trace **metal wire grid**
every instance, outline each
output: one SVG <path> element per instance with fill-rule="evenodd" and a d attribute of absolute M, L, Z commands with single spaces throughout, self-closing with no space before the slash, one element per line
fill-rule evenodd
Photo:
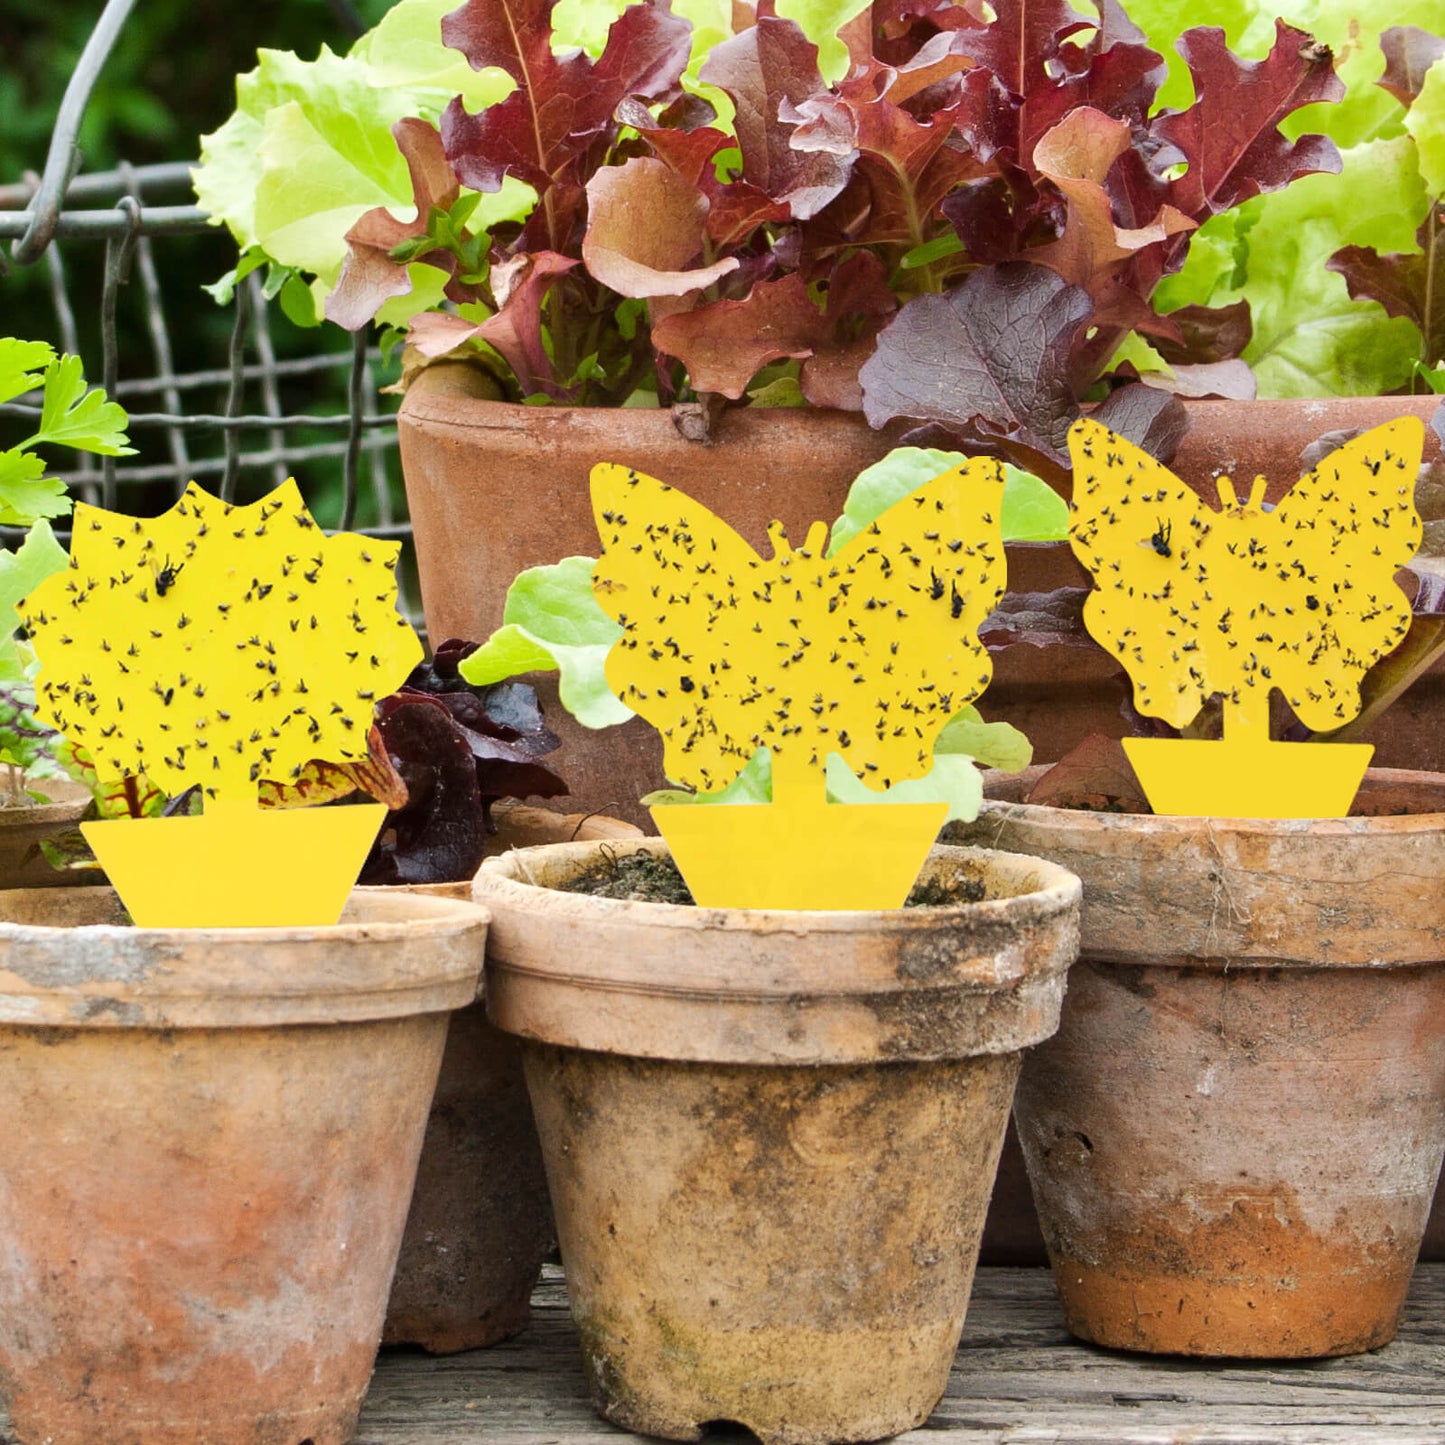
<path fill-rule="evenodd" d="M 342 490 L 337 529 L 353 530 L 362 480 L 362 460 L 377 524 L 358 529 L 368 535 L 410 541 L 410 525 L 394 506 L 387 463 L 396 450 L 395 417 L 377 406 L 380 357 L 359 331 L 349 350 L 278 360 L 262 285 L 255 274 L 236 286 L 226 366 L 177 374 L 155 243 L 209 229 L 205 216 L 196 206 L 151 204 L 189 184 L 189 164 L 121 166 L 110 172 L 75 175 L 80 159 L 76 141 L 89 93 L 136 0 L 109 0 L 69 81 L 52 136 L 44 173 L 0 188 L 0 240 L 13 240 L 9 264 L 0 251 L 0 297 L 11 266 L 43 265 L 61 347 L 75 355 L 81 353 L 68 256 L 77 248 L 105 242 L 99 318 L 102 357 L 99 379 L 107 393 L 127 406 L 132 434 L 161 431 L 169 461 L 127 465 L 124 459 L 83 457 L 75 469 L 55 473 L 85 499 L 115 509 L 121 485 L 170 482 L 176 495 L 194 478 L 226 500 L 235 500 L 242 471 L 268 474 L 270 485 L 284 481 L 300 464 L 342 459 Z M 122 289 L 138 283 L 154 373 L 140 378 L 120 378 L 117 309 Z M 324 415 L 284 411 L 280 383 L 348 368 L 346 412 Z M 186 411 L 195 394 L 225 390 L 220 411 Z M 35 406 L 14 402 L 0 407 L 0 414 L 35 416 Z M 193 455 L 193 444 L 212 453 L 219 433 L 221 455 Z M 259 395 L 260 412 L 246 411 L 247 394 Z M 306 441 L 298 433 L 321 434 L 325 440 Z"/>

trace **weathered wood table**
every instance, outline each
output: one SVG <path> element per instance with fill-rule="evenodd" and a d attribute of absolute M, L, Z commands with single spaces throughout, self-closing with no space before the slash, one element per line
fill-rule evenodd
<path fill-rule="evenodd" d="M 1066 1335 L 1048 1271 L 992 1268 L 979 1272 L 963 1340 L 946 1396 L 925 1426 L 901 1439 L 938 1445 L 1276 1445 L 1445 1445 L 1445 1263 L 1419 1267 L 1399 1339 L 1389 1347 L 1360 1358 L 1255 1367 L 1149 1359 L 1085 1347 Z M 598 1445 L 630 1438 L 592 1415 L 559 1272 L 550 1270 L 535 1295 L 533 1324 L 521 1337 L 492 1349 L 436 1360 L 417 1353 L 387 1352 L 380 1360 L 356 1445 Z M 709 1445 L 735 1445 L 753 1438 L 738 1429 L 718 1429 L 708 1436 Z"/>
<path fill-rule="evenodd" d="M 946 1396 L 925 1426 L 900 1439 L 934 1445 L 1377 1445 L 1445 1445 L 1445 1263 L 1419 1267 L 1400 1336 L 1392 1346 L 1360 1358 L 1256 1367 L 1148 1359 L 1083 1347 L 1066 1335 L 1047 1270 L 985 1268 L 978 1276 L 965 1334 Z M 442 1358 L 389 1350 L 380 1360 L 355 1445 L 613 1445 L 631 1437 L 597 1419 L 590 1409 L 559 1270 L 549 1270 L 535 1296 L 533 1325 L 522 1336 L 489 1350 Z M 717 1429 L 707 1445 L 739 1445 L 753 1438 L 738 1429 Z M 0 1445 L 14 1442 L 0 1412 Z"/>

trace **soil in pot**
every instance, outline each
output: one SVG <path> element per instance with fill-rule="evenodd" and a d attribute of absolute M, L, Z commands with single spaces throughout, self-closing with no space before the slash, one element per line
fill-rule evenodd
<path fill-rule="evenodd" d="M 350 1438 L 371 1371 L 450 1011 L 472 1000 L 476 987 L 486 914 L 463 901 L 356 895 L 337 926 L 307 929 L 153 930 L 130 928 L 109 888 L 0 893 L 0 1093 L 9 1103 L 0 1170 L 0 1378 L 19 1445 L 340 1445 Z"/>
<path fill-rule="evenodd" d="M 1396 1329 L 1445 1147 L 1445 969 L 1437 942 L 1445 925 L 1445 827 L 1439 814 L 1280 822 L 1137 816 L 996 803 L 957 834 L 1056 858 L 1085 879 L 1083 942 L 1058 1035 L 1028 1058 L 1014 1111 L 1069 1326 L 1080 1337 L 1120 1348 L 1217 1356 L 1306 1357 L 1358 1352 L 1389 1342 Z M 1397 797 L 1401 779 L 1383 770 L 1366 783 L 1378 793 Z"/>
<path fill-rule="evenodd" d="M 985 1209 L 1022 1047 L 1050 1032 L 1073 945 L 1074 880 L 1040 862 L 942 850 L 930 859 L 929 875 L 981 877 L 988 901 L 944 908 L 832 913 L 702 909 L 587 896 L 559 889 L 598 861 L 597 851 L 571 845 L 485 863 L 474 888 L 502 930 L 489 959 L 489 1007 L 501 1028 L 520 1034 L 593 1401 L 607 1418 L 641 1433 L 696 1440 L 711 1421 L 738 1421 L 770 1445 L 877 1439 L 921 1423 L 941 1395 L 962 1327 Z"/>

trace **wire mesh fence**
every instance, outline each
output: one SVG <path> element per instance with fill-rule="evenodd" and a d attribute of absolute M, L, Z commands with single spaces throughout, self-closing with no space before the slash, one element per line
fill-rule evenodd
<path fill-rule="evenodd" d="M 399 577 L 405 609 L 415 617 L 415 586 L 397 457 L 394 406 L 380 394 L 388 369 L 364 331 L 349 339 L 330 328 L 305 333 L 299 349 L 293 327 L 285 348 L 278 346 L 275 316 L 254 273 L 234 287 L 228 340 L 216 345 L 213 364 L 181 366 L 175 338 L 211 300 L 167 285 L 172 250 L 212 231 L 202 212 L 189 202 L 190 166 L 182 162 L 77 174 L 76 138 L 91 88 L 136 0 L 109 0 L 73 73 L 53 131 L 45 170 L 0 186 L 0 273 L 0 304 L 22 268 L 34 268 L 42 278 L 54 324 L 54 335 L 40 337 L 85 360 L 87 376 L 128 409 L 134 458 L 84 457 L 73 470 L 55 472 L 79 498 L 108 508 L 159 511 L 193 479 L 227 500 L 246 501 L 295 475 L 321 525 L 407 542 Z M 0 406 L 0 416 L 34 416 L 38 408 L 17 400 Z"/>

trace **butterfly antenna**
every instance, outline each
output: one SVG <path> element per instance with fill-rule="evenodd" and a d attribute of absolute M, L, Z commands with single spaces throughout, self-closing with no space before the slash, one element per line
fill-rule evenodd
<path fill-rule="evenodd" d="M 829 530 L 827 522 L 815 521 L 810 526 L 803 549 L 810 557 L 821 557 L 824 553 L 827 543 Z"/>
<path fill-rule="evenodd" d="M 791 555 L 792 549 L 783 524 L 777 520 L 769 525 L 767 534 L 773 550 L 774 559 L 780 559 Z"/>
<path fill-rule="evenodd" d="M 1248 510 L 1261 510 L 1267 485 L 1267 479 L 1262 475 L 1257 475 L 1252 484 L 1248 504 Z"/>
<path fill-rule="evenodd" d="M 1228 476 L 1221 476 L 1216 479 L 1217 490 L 1222 509 L 1226 511 L 1235 509 L 1238 505 L 1237 498 L 1232 479 Z"/>

